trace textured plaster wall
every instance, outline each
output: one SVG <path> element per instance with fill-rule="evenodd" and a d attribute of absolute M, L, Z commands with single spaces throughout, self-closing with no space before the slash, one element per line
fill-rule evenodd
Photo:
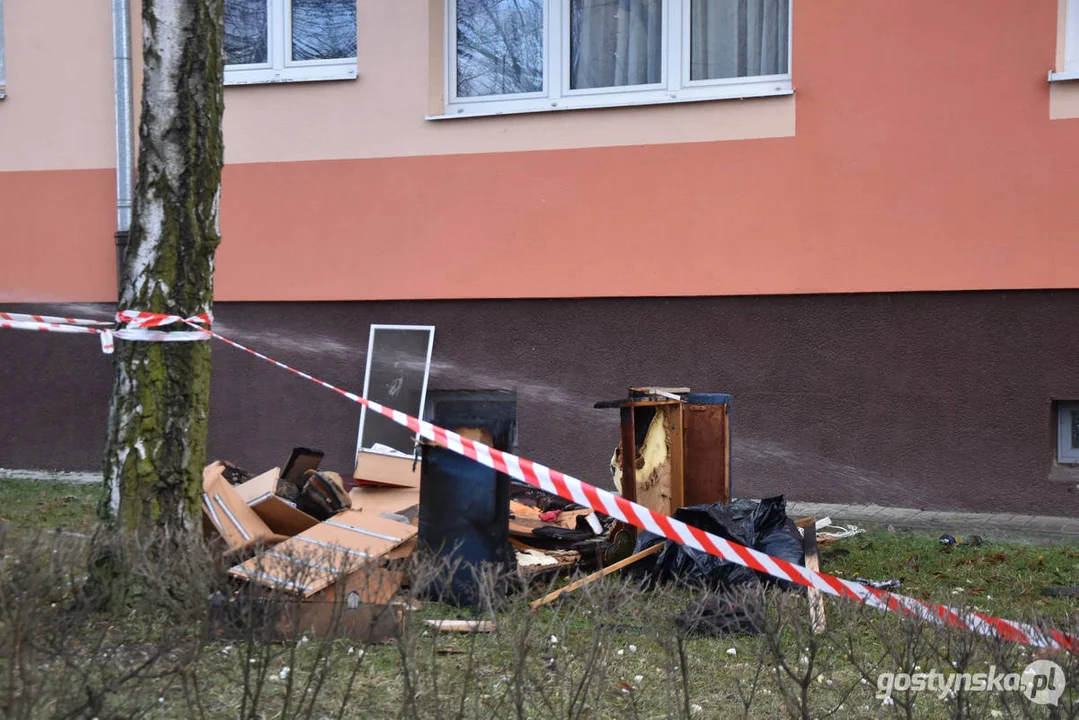
<path fill-rule="evenodd" d="M 594 401 L 621 397 L 631 384 L 679 385 L 733 394 L 734 492 L 741 497 L 784 492 L 794 499 L 1039 514 L 1079 514 L 1079 499 L 1072 484 L 1048 481 L 1053 445 L 1051 399 L 1079 398 L 1079 375 L 1070 338 L 1058 330 L 1079 323 L 1079 291 L 741 298 L 294 304 L 218 304 L 215 310 L 221 332 L 348 389 L 361 390 L 369 323 L 436 324 L 433 388 L 517 388 L 522 454 L 598 484 L 609 483 L 607 462 L 618 437 L 616 412 L 592 409 Z M 109 362 L 92 339 L 19 332 L 0 343 L 0 408 L 18 408 L 0 419 L 0 467 L 91 469 L 99 462 L 111 375 Z M 350 471 L 359 409 L 337 396 L 227 346 L 215 345 L 210 452 L 259 471 L 283 462 L 293 444 L 325 449 L 329 468 Z"/>

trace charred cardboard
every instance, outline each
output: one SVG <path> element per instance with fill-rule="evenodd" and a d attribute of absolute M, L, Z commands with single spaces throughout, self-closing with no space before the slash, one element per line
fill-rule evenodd
<path fill-rule="evenodd" d="M 397 600 L 402 578 L 400 574 L 371 563 L 362 570 L 340 579 L 323 590 L 305 599 L 288 592 L 279 593 L 268 587 L 256 600 L 265 613 L 256 622 L 269 622 L 264 627 L 270 632 L 267 639 L 284 640 L 310 632 L 320 637 L 346 637 L 354 641 L 366 644 L 383 642 L 396 636 L 400 630 L 404 605 Z M 219 638 L 242 637 L 243 629 L 244 611 L 237 618 L 228 608 L 211 613 L 212 632 Z"/>
<path fill-rule="evenodd" d="M 345 636 L 364 643 L 380 642 L 397 635 L 402 617 L 401 607 L 391 603 L 402 583 L 402 574 L 380 566 L 380 560 L 394 556 L 395 551 L 414 541 L 417 528 L 356 510 L 348 510 L 323 522 L 231 569 L 229 574 L 264 586 L 275 609 L 274 630 L 278 637 L 286 638 L 309 631 L 322 636 Z"/>
<path fill-rule="evenodd" d="M 409 488 L 379 487 L 371 486 L 355 486 L 349 493 L 353 509 L 377 515 L 387 513 L 401 514 L 419 503 L 419 489 Z"/>
<path fill-rule="evenodd" d="M 224 477 L 225 466 L 219 461 L 205 467 L 203 477 L 203 510 L 204 514 L 226 543 L 231 552 L 247 550 L 260 544 L 271 545 L 287 539 L 285 536 L 274 533 L 271 529 L 247 504 L 237 491 Z"/>
<path fill-rule="evenodd" d="M 316 525 L 318 520 L 299 509 L 292 503 L 276 494 L 276 490 L 280 474 L 280 468 L 275 468 L 235 487 L 236 491 L 273 532 L 287 536 L 294 536 Z"/>
<path fill-rule="evenodd" d="M 341 513 L 232 568 L 230 574 L 276 590 L 284 590 L 308 598 L 346 578 L 380 578 L 372 569 L 378 560 L 416 535 L 417 528 L 356 510 L 350 510 Z"/>
<path fill-rule="evenodd" d="M 420 485 L 420 471 L 419 466 L 412 457 L 405 457 L 372 452 L 360 451 L 357 455 L 354 478 L 358 484 L 418 489 Z"/>
<path fill-rule="evenodd" d="M 277 637 L 284 640 L 309 631 L 319 637 L 346 637 L 358 643 L 369 644 L 382 643 L 398 635 L 402 622 L 402 607 L 391 604 L 363 603 L 353 591 L 338 593 L 336 584 L 311 600 L 284 604 L 276 619 L 275 628 Z"/>

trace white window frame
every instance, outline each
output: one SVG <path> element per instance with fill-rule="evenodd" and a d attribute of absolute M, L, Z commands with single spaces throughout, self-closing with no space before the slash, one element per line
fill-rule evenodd
<path fill-rule="evenodd" d="M 689 23 L 691 0 L 662 0 L 664 28 L 661 82 L 656 84 L 570 90 L 568 54 L 570 42 L 570 0 L 545 0 L 544 47 L 544 86 L 542 92 L 493 96 L 457 97 L 457 88 L 457 0 L 444 0 L 444 114 L 427 119 L 439 119 L 577 109 L 646 105 L 726 99 L 737 99 L 792 94 L 791 67 L 793 51 L 793 0 L 788 17 L 788 66 L 786 74 L 693 81 L 689 79 L 690 30 Z"/>
<path fill-rule="evenodd" d="M 268 5 L 267 18 L 267 48 L 268 62 L 225 66 L 224 85 L 233 85 L 336 80 L 348 80 L 357 78 L 357 57 L 319 60 L 291 61 L 292 29 L 292 0 L 266 0 Z"/>
<path fill-rule="evenodd" d="M 428 341 L 425 360 L 423 381 L 418 410 L 415 417 L 422 418 L 424 413 L 429 380 L 434 338 L 436 327 L 432 325 L 371 324 L 369 332 L 369 340 L 365 368 L 363 391 L 363 396 L 366 400 L 369 394 L 371 373 L 375 348 L 375 337 L 377 332 L 381 330 L 415 332 L 428 332 Z M 362 405 L 357 436 L 356 454 L 363 452 L 382 454 L 375 450 L 364 447 L 364 434 L 366 422 L 367 407 Z M 403 411 L 416 410 L 416 408 L 404 408 Z M 403 408 L 393 408 L 398 411 Z"/>
<path fill-rule="evenodd" d="M 1064 50 L 1064 67 L 1059 71 L 1050 71 L 1049 76 L 1050 82 L 1058 81 L 1079 80 L 1079 0 L 1067 0 L 1065 11 Z"/>
<path fill-rule="evenodd" d="M 3 0 L 0 0 L 0 101 L 6 97 L 6 84 L 5 55 L 4 25 L 3 18 Z"/>
<path fill-rule="evenodd" d="M 1079 414 L 1079 401 L 1058 402 L 1057 427 L 1057 463 L 1062 464 L 1079 464 L 1079 449 L 1071 449 L 1070 433 L 1073 414 Z"/>

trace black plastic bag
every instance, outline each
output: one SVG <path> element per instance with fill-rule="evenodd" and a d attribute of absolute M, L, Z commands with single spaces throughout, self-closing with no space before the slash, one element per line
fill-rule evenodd
<path fill-rule="evenodd" d="M 738 500 L 726 505 L 718 503 L 685 507 L 677 510 L 673 517 L 694 527 L 795 564 L 804 565 L 803 542 L 797 528 L 786 514 L 786 503 L 783 496 L 776 496 L 757 503 L 749 500 Z M 637 535 L 636 553 L 661 541 L 666 545 L 660 552 L 640 563 L 642 571 L 650 570 L 652 581 L 670 581 L 715 589 L 728 588 L 750 582 L 774 582 L 785 587 L 794 587 L 791 583 L 776 580 L 767 575 L 694 549 L 674 543 L 644 530 Z M 645 563 L 652 560 L 649 568 Z"/>
<path fill-rule="evenodd" d="M 753 601 L 753 596 L 732 592 L 722 591 L 714 594 L 710 593 L 700 599 L 690 601 L 685 610 L 675 618 L 676 627 L 690 633 L 715 636 L 759 634 L 764 624 L 763 606 Z"/>

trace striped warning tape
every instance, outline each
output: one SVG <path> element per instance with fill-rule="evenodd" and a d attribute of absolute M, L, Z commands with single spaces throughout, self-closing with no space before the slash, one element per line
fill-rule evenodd
<path fill-rule="evenodd" d="M 114 349 L 113 337 L 117 331 L 104 327 L 97 327 L 95 321 L 68 322 L 70 319 L 31 315 L 3 313 L 0 319 L 0 328 L 43 331 L 44 332 L 95 334 L 100 338 L 102 350 L 105 354 L 111 354 Z M 62 322 L 53 322 L 56 319 Z"/>
<path fill-rule="evenodd" d="M 973 632 L 1039 647 L 1079 651 L 1079 639 L 1051 628 L 1041 628 L 976 612 L 959 609 L 881 590 L 799 566 L 698 529 L 543 465 L 494 448 L 369 400 L 305 373 L 207 329 L 208 335 L 343 396 L 406 427 L 418 436 L 538 488 L 681 544 L 773 577 L 878 608 Z"/>
<path fill-rule="evenodd" d="M 196 315 L 186 319 L 176 315 L 165 315 L 139 311 L 127 310 L 116 313 L 116 323 L 121 324 L 127 324 L 131 329 L 151 328 L 164 326 L 179 323 L 184 323 L 200 325 L 208 327 L 212 324 L 212 316 L 209 312 Z"/>
<path fill-rule="evenodd" d="M 61 324 L 81 326 L 112 326 L 111 322 L 92 320 L 30 314 L 12 313 L 0 312 L 0 320 L 28 322 L 36 322 L 50 324 Z"/>
<path fill-rule="evenodd" d="M 0 312 L 0 328 L 30 330 L 45 332 L 95 334 L 99 336 L 103 352 L 110 355 L 114 350 L 114 337 L 130 341 L 153 342 L 185 342 L 206 340 L 210 337 L 198 325 L 208 326 L 212 320 L 208 312 L 188 318 L 135 311 L 124 311 L 116 314 L 117 324 L 129 324 L 124 328 L 114 328 L 112 323 L 101 321 L 30 314 Z M 177 323 L 193 324 L 198 331 L 170 331 L 149 329 Z"/>

